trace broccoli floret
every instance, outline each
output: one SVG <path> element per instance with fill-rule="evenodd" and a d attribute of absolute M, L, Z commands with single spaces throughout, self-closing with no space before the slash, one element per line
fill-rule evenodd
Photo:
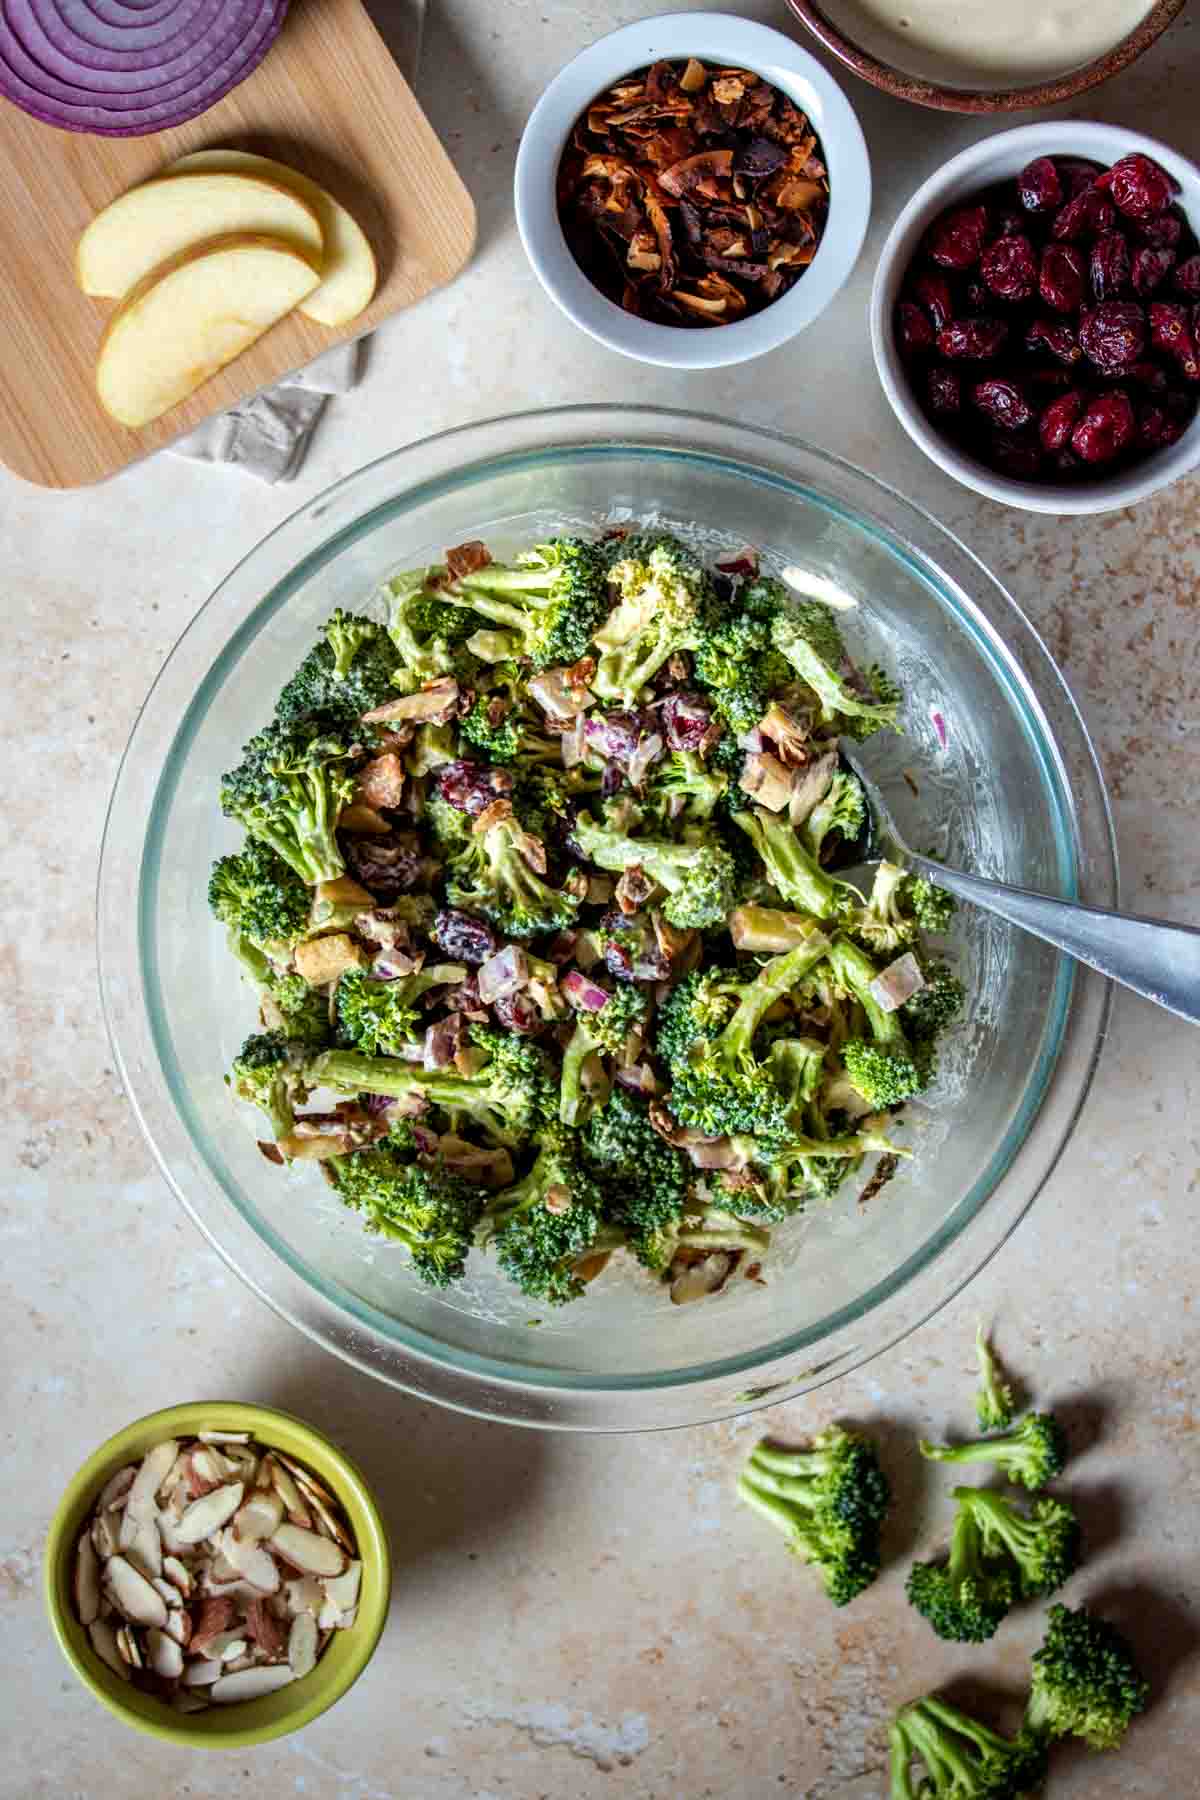
<path fill-rule="evenodd" d="M 333 879 L 344 873 L 344 862 L 335 836 L 338 813 L 352 799 L 353 779 L 349 769 L 350 745 L 333 720 L 322 714 L 287 722 L 275 721 L 247 743 L 240 766 L 221 777 L 221 803 L 224 813 L 238 822 L 254 837 L 266 843 L 309 885 Z"/>
<path fill-rule="evenodd" d="M 817 864 L 784 813 L 776 815 L 761 808 L 734 813 L 733 821 L 749 838 L 762 861 L 770 886 L 789 904 L 822 919 L 834 919 L 858 909 L 861 904 L 860 897 L 853 887 L 832 877 Z"/>
<path fill-rule="evenodd" d="M 719 770 L 711 770 L 696 752 L 684 751 L 674 753 L 654 771 L 647 802 L 663 823 L 677 825 L 706 824 L 729 788 L 728 777 Z M 681 807 L 673 804 L 681 800 Z"/>
<path fill-rule="evenodd" d="M 610 1245 L 603 1234 L 603 1194 L 585 1165 L 577 1135 L 554 1123 L 543 1130 L 535 1165 L 523 1180 L 493 1196 L 487 1204 L 484 1227 L 495 1247 L 499 1264 L 524 1294 L 559 1305 L 581 1296 L 585 1286 L 577 1267 L 581 1260 L 601 1247 L 616 1247 L 619 1237 L 613 1232 Z"/>
<path fill-rule="evenodd" d="M 208 887 L 208 903 L 215 916 L 236 935 L 260 947 L 291 947 L 308 933 L 311 896 L 305 881 L 264 842 L 249 837 L 241 851 L 221 857 L 213 864 Z"/>
<path fill-rule="evenodd" d="M 459 985 L 469 973 L 464 964 L 430 965 L 408 976 L 384 981 L 374 979 L 362 969 L 347 970 L 339 979 L 335 993 L 335 1009 L 339 1044 L 370 1056 L 403 1054 L 404 1046 L 422 1038 L 427 1015 L 417 1004 L 421 996 L 434 987 Z"/>
<path fill-rule="evenodd" d="M 984 1642 L 992 1637 L 1017 1598 L 1017 1584 L 1010 1559 L 995 1554 L 986 1544 L 980 1522 L 972 1510 L 960 1505 L 953 1527 L 948 1557 L 945 1561 L 917 1562 L 910 1571 L 905 1592 L 910 1602 L 942 1639 L 961 1642 Z"/>
<path fill-rule="evenodd" d="M 917 936 L 916 921 L 902 910 L 901 897 L 907 877 L 903 867 L 884 860 L 877 865 L 869 898 L 865 907 L 846 920 L 846 928 L 877 954 L 889 957 L 912 944 Z"/>
<path fill-rule="evenodd" d="M 646 876 L 667 891 L 662 910 L 667 921 L 679 929 L 704 928 L 724 921 L 737 901 L 737 875 L 731 856 L 713 837 L 694 843 L 678 843 L 630 837 L 581 813 L 572 831 L 581 855 L 604 869 L 618 873 L 633 865 L 640 865 Z"/>
<path fill-rule="evenodd" d="M 641 557 L 637 546 L 610 567 L 609 578 L 617 587 L 619 602 L 593 636 L 601 655 L 590 687 L 601 699 L 634 706 L 642 690 L 675 652 L 692 649 L 700 640 L 707 614 L 716 603 L 711 577 L 680 542 L 663 536 Z"/>
<path fill-rule="evenodd" d="M 697 681 L 706 689 L 719 716 L 735 738 L 751 730 L 764 715 L 772 692 L 792 680 L 792 670 L 773 645 L 771 627 L 775 615 L 789 603 L 786 589 L 775 578 L 761 577 L 739 588 L 735 601 L 707 620 L 696 647 L 694 669 Z"/>
<path fill-rule="evenodd" d="M 1079 1526 L 1073 1510 L 1063 1501 L 1048 1498 L 1035 1502 L 1030 1515 L 1023 1514 L 1012 1500 L 1001 1494 L 978 1488 L 958 1487 L 952 1492 L 962 1511 L 974 1516 L 982 1536 L 985 1549 L 989 1555 L 1007 1554 L 1013 1566 L 1020 1592 L 1027 1598 L 1051 1594 L 1067 1580 L 1077 1566 L 1079 1551 Z"/>
<path fill-rule="evenodd" d="M 492 563 L 465 575 L 444 591 L 443 597 L 450 606 L 464 606 L 515 633 L 520 655 L 528 656 L 537 669 L 553 664 L 572 664 L 585 654 L 608 605 L 604 559 L 597 547 L 575 537 L 563 537 L 537 545 L 511 566 Z"/>
<path fill-rule="evenodd" d="M 393 677 L 394 685 L 415 688 L 442 675 L 465 671 L 471 662 L 462 646 L 482 621 L 470 611 L 451 604 L 425 586 L 429 570 L 422 569 L 395 576 L 387 586 L 390 594 L 388 632 L 398 657 L 398 667 Z"/>
<path fill-rule="evenodd" d="M 1066 1462 L 1066 1445 L 1063 1430 L 1051 1413 L 1029 1413 L 1015 1428 L 1001 1436 L 954 1446 L 938 1445 L 922 1440 L 919 1448 L 925 1458 L 938 1462 L 958 1464 L 985 1462 L 999 1468 L 1008 1480 L 1021 1483 L 1029 1490 L 1040 1489 L 1061 1472 Z"/>
<path fill-rule="evenodd" d="M 735 1011 L 744 986 L 744 974 L 714 965 L 691 972 L 671 988 L 657 1015 L 656 1046 L 659 1057 L 672 1069 L 687 1067 L 693 1045 L 697 1040 L 714 1038 L 729 1021 Z"/>
<path fill-rule="evenodd" d="M 269 1030 L 282 1032 L 285 1038 L 314 1047 L 325 1046 L 331 1035 L 328 1000 L 324 992 L 313 988 L 298 973 L 281 970 L 271 963 L 264 952 L 247 939 L 231 932 L 228 939 L 230 949 L 258 991 L 263 1022 Z"/>
<path fill-rule="evenodd" d="M 727 994 L 713 983 L 681 983 L 683 997 L 675 1010 L 675 994 L 669 997 L 659 1038 L 659 1054 L 671 1053 L 672 1089 L 668 1103 L 676 1118 L 708 1135 L 750 1135 L 773 1149 L 789 1141 L 793 1134 L 789 1120 L 789 1097 L 780 1091 L 770 1060 L 756 1058 L 753 1041 L 766 1014 L 810 973 L 824 955 L 829 942 L 816 929 L 807 943 L 768 961 L 749 982 L 729 987 Z M 730 998 L 737 1004 L 720 1028 L 687 1036 L 687 1023 L 700 1009 L 724 1008 Z"/>
<path fill-rule="evenodd" d="M 451 905 L 480 914 L 510 938 L 524 939 L 567 928 L 573 923 L 580 902 L 577 895 L 550 886 L 531 865 L 526 852 L 536 844 L 513 816 L 502 820 L 480 835 L 472 834 L 450 864 L 448 892 Z"/>
<path fill-rule="evenodd" d="M 430 1105 L 463 1117 L 483 1130 L 494 1143 L 512 1148 L 521 1146 L 551 1114 L 556 1096 L 543 1055 L 535 1045 L 515 1035 L 479 1027 L 471 1033 L 475 1042 L 490 1053 L 487 1065 L 469 1077 L 450 1070 L 428 1071 L 396 1058 L 372 1057 L 350 1050 L 331 1050 L 314 1058 L 307 1076 L 311 1087 L 325 1085 L 349 1094 L 364 1092 L 399 1098 L 417 1093 Z"/>
<path fill-rule="evenodd" d="M 836 938 L 827 958 L 836 986 L 848 994 L 864 1009 L 872 1038 L 852 1037 L 841 1046 L 840 1053 L 845 1072 L 853 1088 L 873 1109 L 882 1110 L 898 1105 L 925 1086 L 927 1074 L 909 1043 L 896 1012 L 884 1012 L 869 991 L 877 971 L 866 953 L 844 936 Z"/>
<path fill-rule="evenodd" d="M 879 695 L 866 678 L 858 674 L 854 684 L 839 672 L 848 662 L 844 643 L 834 613 L 819 602 L 807 601 L 777 614 L 772 625 L 772 642 L 819 700 L 822 720 L 844 734 L 860 740 L 883 728 L 898 730 L 899 694 L 889 681 L 887 695 Z"/>
<path fill-rule="evenodd" d="M 409 1249 L 416 1274 L 431 1286 L 444 1287 L 464 1273 L 466 1257 L 485 1194 L 442 1168 L 423 1168 L 404 1158 L 390 1142 L 384 1144 L 326 1161 L 324 1167 L 344 1204 L 363 1214 L 367 1229 L 403 1243 Z"/>
<path fill-rule="evenodd" d="M 985 1726 L 971 1716 L 932 1695 L 900 1709 L 890 1730 L 891 1800 L 1023 1800 L 1043 1783 L 1047 1760 L 1046 1747 L 1027 1730 L 1010 1739 Z M 926 1771 L 918 1790 L 912 1785 L 911 1764 L 917 1759 Z"/>
<path fill-rule="evenodd" d="M 1026 1714 L 1026 1728 L 1043 1740 L 1076 1735 L 1097 1751 L 1119 1748 L 1129 1724 L 1146 1707 L 1150 1688 L 1139 1672 L 1130 1644 L 1114 1626 L 1083 1608 L 1072 1610 L 1059 1603 L 1050 1608 L 1044 1643 L 1033 1655 L 1031 1693 Z"/>
<path fill-rule="evenodd" d="M 632 985 L 624 984 L 611 993 L 605 1005 L 597 1010 L 580 1010 L 576 1016 L 575 1029 L 563 1052 L 558 1116 L 564 1125 L 581 1125 L 588 1115 L 590 1104 L 582 1086 L 584 1064 L 594 1052 L 615 1056 L 621 1051 L 630 1032 L 640 1027 L 645 1021 L 648 1003 L 645 994 Z"/>
<path fill-rule="evenodd" d="M 976 1411 L 979 1427 L 982 1431 L 1005 1430 L 1012 1422 L 1014 1414 L 1012 1388 L 1002 1378 L 981 1322 L 977 1324 L 975 1346 L 979 1369 L 979 1384 L 976 1397 Z"/>
<path fill-rule="evenodd" d="M 844 1606 L 874 1580 L 880 1566 L 880 1529 L 889 1505 L 890 1490 L 872 1445 L 865 1438 L 834 1426 L 816 1436 L 810 1450 L 784 1450 L 764 1440 L 755 1447 L 737 1484 L 740 1496 L 784 1532 L 794 1553 L 817 1567 L 832 1603 Z"/>
<path fill-rule="evenodd" d="M 912 1152 L 892 1141 L 880 1121 L 870 1116 L 861 1120 L 855 1132 L 839 1135 L 795 1135 L 780 1147 L 772 1147 L 760 1172 L 751 1165 L 750 1170 L 721 1175 L 720 1186 L 731 1204 L 749 1216 L 774 1221 L 784 1219 L 814 1200 L 829 1200 L 850 1173 L 860 1167 L 867 1154 L 878 1154 L 895 1158 L 911 1156 Z M 747 1174 L 755 1185 L 747 1185 Z"/>
<path fill-rule="evenodd" d="M 957 901 L 954 896 L 922 876 L 913 874 L 906 877 L 902 887 L 900 903 L 905 913 L 911 916 L 917 926 L 922 932 L 933 935 L 943 934 L 947 931 L 957 910 Z"/>
<path fill-rule="evenodd" d="M 651 1124 L 647 1102 L 617 1086 L 605 1106 L 591 1117 L 583 1136 L 584 1155 L 604 1194 L 607 1215 L 624 1230 L 629 1248 L 643 1265 L 659 1273 L 667 1268 L 677 1248 L 691 1181 L 691 1168 L 682 1153 L 664 1140 Z"/>
<path fill-rule="evenodd" d="M 436 787 L 432 787 L 425 800 L 424 821 L 437 854 L 443 861 L 449 861 L 460 855 L 472 843 L 472 816 L 446 801 Z"/>
<path fill-rule="evenodd" d="M 861 836 L 869 816 L 865 792 L 859 779 L 850 772 L 837 771 L 824 797 L 813 809 L 800 827 L 800 836 L 809 855 L 819 864 L 825 860 L 826 846 L 832 851 L 838 841 L 851 844 Z"/>
<path fill-rule="evenodd" d="M 914 1046 L 931 1046 L 960 1015 L 965 999 L 965 986 L 943 962 L 924 963 L 925 985 L 906 1002 L 901 1009 L 907 1034 Z"/>
<path fill-rule="evenodd" d="M 267 1119 L 273 1139 L 287 1138 L 293 1128 L 295 1103 L 303 1099 L 307 1090 L 304 1078 L 304 1066 L 308 1048 L 293 1043 L 280 1032 L 270 1031 L 247 1036 L 225 1079 L 236 1097 L 258 1107 Z"/>
<path fill-rule="evenodd" d="M 318 640 L 280 694 L 275 708 L 277 720 L 287 723 L 312 713 L 323 713 L 342 730 L 354 734 L 361 716 L 394 696 L 393 677 L 400 659 L 385 627 L 370 619 L 338 610 L 327 621 Z"/>
<path fill-rule="evenodd" d="M 534 766 L 543 763 L 561 766 L 561 744 L 559 738 L 547 735 L 541 728 L 541 720 L 528 704 L 525 694 L 525 678 L 517 667 L 506 663 L 495 668 L 470 708 L 456 723 L 460 736 L 492 763 L 508 766 L 518 763 Z"/>

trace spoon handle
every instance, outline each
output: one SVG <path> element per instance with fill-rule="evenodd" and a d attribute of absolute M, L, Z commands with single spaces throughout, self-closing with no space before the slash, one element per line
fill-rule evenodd
<path fill-rule="evenodd" d="M 1200 930 L 1185 925 L 1119 913 L 1050 897 L 951 869 L 922 856 L 907 853 L 908 864 L 956 896 L 996 914 L 1193 1024 L 1200 1024 Z"/>

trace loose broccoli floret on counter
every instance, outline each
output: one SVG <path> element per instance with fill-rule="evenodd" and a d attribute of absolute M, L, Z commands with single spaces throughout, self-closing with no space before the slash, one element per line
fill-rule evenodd
<path fill-rule="evenodd" d="M 239 852 L 220 857 L 212 867 L 208 889 L 208 903 L 215 916 L 236 935 L 261 948 L 290 947 L 307 935 L 311 897 L 308 887 L 295 870 L 262 841 L 251 837 Z"/>
<path fill-rule="evenodd" d="M 1011 1560 L 994 1552 L 985 1539 L 980 1520 L 972 1509 L 960 1505 L 953 1528 L 947 1560 L 916 1563 L 910 1572 L 906 1589 L 908 1600 L 943 1640 L 982 1643 L 992 1637 L 1017 1598 L 1018 1587 Z"/>
<path fill-rule="evenodd" d="M 1020 1483 L 1030 1490 L 1040 1489 L 1061 1472 L 1066 1462 L 1065 1438 L 1061 1427 L 1051 1414 L 1034 1412 L 1029 1414 L 1006 1435 L 954 1446 L 938 1445 L 922 1440 L 920 1444 L 921 1455 L 930 1460 L 951 1464 L 988 1463 L 1000 1469 L 1007 1479 Z"/>
<path fill-rule="evenodd" d="M 1023 1731 L 1011 1740 L 933 1695 L 900 1709 L 890 1730 L 891 1800 L 1023 1800 L 1041 1786 L 1045 1773 L 1048 1752 L 1031 1732 Z M 917 1760 L 925 1771 L 919 1787 L 914 1787 L 910 1765 Z"/>
<path fill-rule="evenodd" d="M 593 635 L 600 657 L 590 688 L 603 700 L 633 706 L 641 692 L 674 653 L 692 649 L 699 640 L 708 613 L 715 603 L 715 591 L 707 572 L 681 543 L 664 535 L 641 555 L 637 543 L 609 568 L 609 579 L 618 593 L 617 604 Z"/>
<path fill-rule="evenodd" d="M 482 1230 L 495 1249 L 499 1264 L 525 1295 L 561 1305 L 582 1295 L 585 1285 L 577 1265 L 600 1249 L 616 1248 L 621 1234 L 604 1230 L 602 1190 L 587 1169 L 577 1134 L 551 1123 L 542 1131 L 536 1163 L 524 1179 L 489 1199 Z"/>
<path fill-rule="evenodd" d="M 338 814 L 351 798 L 354 784 L 349 762 L 350 744 L 329 716 L 313 715 L 288 722 L 276 721 L 248 742 L 238 767 L 221 778 L 221 810 L 242 825 L 251 835 L 269 845 L 309 886 L 336 878 L 344 872 L 344 861 L 335 836 Z"/>
<path fill-rule="evenodd" d="M 668 922 L 680 929 L 703 928 L 723 922 L 737 901 L 737 873 L 732 858 L 713 836 L 696 843 L 677 843 L 632 837 L 581 813 L 573 828 L 573 839 L 580 853 L 603 869 L 618 873 L 632 866 L 640 866 L 647 877 L 667 891 L 662 911 Z"/>
<path fill-rule="evenodd" d="M 385 627 L 371 619 L 338 610 L 327 621 L 318 640 L 279 695 L 275 717 L 286 723 L 312 713 L 323 713 L 340 728 L 353 734 L 362 715 L 394 696 L 393 678 L 400 660 Z"/>
<path fill-rule="evenodd" d="M 877 972 L 868 955 L 845 937 L 836 938 L 827 959 L 836 985 L 864 1009 L 871 1038 L 853 1037 L 842 1044 L 840 1053 L 847 1077 L 854 1088 L 873 1109 L 882 1110 L 898 1105 L 925 1086 L 926 1075 L 906 1036 L 896 1012 L 884 1012 L 869 990 Z"/>
<path fill-rule="evenodd" d="M 464 1076 L 454 1070 L 429 1071 L 395 1058 L 373 1057 L 349 1050 L 331 1050 L 316 1057 L 307 1068 L 310 1087 L 326 1085 L 346 1094 L 368 1093 L 398 1098 L 416 1094 L 428 1103 L 479 1127 L 495 1143 L 515 1148 L 526 1141 L 550 1115 L 556 1095 L 543 1053 L 526 1039 L 480 1027 L 471 1034 L 476 1044 L 490 1054 L 487 1063 L 474 1075 Z"/>
<path fill-rule="evenodd" d="M 1096 1751 L 1118 1749 L 1131 1722 L 1146 1707 L 1150 1688 L 1139 1672 L 1130 1644 L 1113 1625 L 1084 1608 L 1072 1610 L 1059 1603 L 1050 1608 L 1044 1642 L 1032 1659 L 1031 1694 L 1026 1713 L 1026 1728 L 1040 1738 L 1049 1739 L 1077 1736 Z"/>
<path fill-rule="evenodd" d="M 349 970 L 340 977 L 335 992 L 335 1009 L 339 1044 L 370 1056 L 402 1054 L 404 1046 L 422 1038 L 428 1015 L 418 1004 L 421 996 L 437 986 L 456 986 L 469 974 L 465 964 L 429 965 L 410 975 L 388 980 L 377 980 L 362 969 Z"/>
<path fill-rule="evenodd" d="M 866 796 L 861 783 L 854 774 L 844 771 L 837 771 L 825 795 L 814 807 L 800 828 L 800 835 L 805 848 L 817 863 L 822 864 L 838 844 L 855 842 L 862 834 L 868 818 Z"/>
<path fill-rule="evenodd" d="M 857 889 L 831 876 L 818 865 L 789 821 L 786 813 L 774 814 L 762 808 L 735 812 L 732 820 L 749 838 L 764 866 L 769 884 L 788 904 L 823 919 L 833 920 L 858 909 L 861 903 Z"/>
<path fill-rule="evenodd" d="M 865 1438 L 834 1426 L 816 1436 L 809 1450 L 787 1450 L 764 1440 L 755 1447 L 737 1484 L 741 1497 L 786 1534 L 791 1550 L 818 1569 L 830 1599 L 837 1605 L 845 1605 L 873 1581 L 879 1570 L 879 1533 L 890 1502 L 890 1489 L 872 1445 Z"/>
<path fill-rule="evenodd" d="M 535 855 L 545 867 L 543 847 L 526 833 L 515 818 L 509 816 L 481 834 L 471 834 L 458 854 L 453 856 L 448 869 L 448 894 L 452 906 L 480 914 L 507 936 L 522 939 L 567 928 L 573 923 L 580 903 L 576 895 L 549 885 L 531 864 L 528 856 Z"/>
<path fill-rule="evenodd" d="M 343 1202 L 363 1215 L 367 1229 L 404 1244 L 410 1251 L 415 1272 L 428 1284 L 442 1288 L 462 1275 L 485 1194 L 444 1169 L 419 1167 L 386 1143 L 351 1154 L 328 1159 L 323 1166 Z"/>
<path fill-rule="evenodd" d="M 648 1002 L 645 994 L 632 985 L 624 984 L 610 993 L 605 1005 L 595 1010 L 581 1008 L 576 1015 L 575 1029 L 564 1049 L 560 1079 L 559 1118 L 564 1125 L 581 1125 L 589 1114 L 590 1104 L 581 1080 L 588 1058 L 595 1053 L 616 1057 L 622 1050 L 631 1031 L 640 1028 L 646 1019 Z"/>
<path fill-rule="evenodd" d="M 979 1428 L 983 1431 L 1005 1430 L 1012 1422 L 1014 1412 L 1012 1388 L 1002 1378 L 981 1321 L 977 1326 L 975 1345 L 979 1369 L 979 1384 L 976 1397 L 976 1411 Z"/>
<path fill-rule="evenodd" d="M 1036 1502 L 1028 1516 L 1008 1497 L 979 1488 L 959 1487 L 952 1492 L 961 1509 L 974 1517 L 981 1533 L 986 1551 L 991 1555 L 1006 1554 L 1013 1567 L 1021 1594 L 1027 1597 L 1049 1595 L 1065 1582 L 1077 1567 L 1079 1554 L 1079 1526 L 1073 1510 L 1063 1501 L 1047 1498 Z"/>
<path fill-rule="evenodd" d="M 805 684 L 814 691 L 820 703 L 822 720 L 844 734 L 860 740 L 881 729 L 898 730 L 900 694 L 889 681 L 884 694 L 878 691 L 868 677 L 856 672 L 853 682 L 839 671 L 849 664 L 844 643 L 834 613 L 820 603 L 809 600 L 776 615 L 772 627 L 772 642 Z"/>
<path fill-rule="evenodd" d="M 515 633 L 519 654 L 529 657 L 536 669 L 555 664 L 572 664 L 585 654 L 608 607 L 604 560 L 597 547 L 575 537 L 563 537 L 538 544 L 513 566 L 491 563 L 461 577 L 443 592 L 444 601 L 453 606 L 461 605 Z"/>
<path fill-rule="evenodd" d="M 647 1102 L 617 1086 L 605 1106 L 591 1118 L 582 1137 L 585 1158 L 604 1194 L 607 1216 L 624 1230 L 629 1248 L 642 1264 L 658 1273 L 666 1270 L 678 1248 L 691 1180 L 691 1168 L 682 1153 L 664 1140 L 651 1124 Z"/>
<path fill-rule="evenodd" d="M 305 1097 L 304 1069 L 308 1046 L 297 1045 L 278 1031 L 254 1033 L 246 1039 L 226 1078 L 236 1097 L 258 1107 L 267 1119 L 273 1139 L 278 1140 L 288 1136 L 294 1124 L 294 1105 Z"/>

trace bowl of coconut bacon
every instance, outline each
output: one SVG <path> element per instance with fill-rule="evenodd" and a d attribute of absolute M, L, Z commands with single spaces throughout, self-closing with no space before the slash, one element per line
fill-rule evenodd
<path fill-rule="evenodd" d="M 1103 82 L 1140 56 L 1181 11 L 1185 0 L 1127 0 L 1012 0 L 1005 6 L 990 0 L 958 0 L 950 7 L 941 0 L 787 0 L 792 12 L 839 60 L 865 80 L 899 98 L 938 109 L 972 113 L 1006 112 L 1061 103 Z"/>

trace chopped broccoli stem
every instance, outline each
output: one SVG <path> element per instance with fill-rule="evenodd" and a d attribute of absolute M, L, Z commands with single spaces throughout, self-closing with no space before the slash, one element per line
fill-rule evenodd
<path fill-rule="evenodd" d="M 986 1554 L 1006 1554 L 1014 1569 L 1021 1593 L 1027 1598 L 1051 1594 L 1069 1578 L 1079 1562 L 1079 1526 L 1073 1510 L 1063 1501 L 1046 1498 L 1035 1503 L 1029 1516 L 1022 1513 L 1008 1497 L 979 1488 L 959 1487 L 952 1492 L 962 1511 L 972 1514 L 980 1530 Z"/>
<path fill-rule="evenodd" d="M 976 1329 L 975 1346 L 979 1369 L 979 1385 L 976 1398 L 976 1410 L 979 1427 L 982 1431 L 1005 1430 L 1012 1422 L 1014 1413 L 1012 1388 L 1002 1378 L 981 1321 Z"/>
<path fill-rule="evenodd" d="M 825 920 L 832 920 L 860 906 L 860 896 L 849 884 L 836 880 L 821 869 L 789 822 L 786 813 L 777 815 L 757 808 L 735 813 L 732 820 L 751 840 L 766 869 L 768 881 L 789 904 Z"/>
<path fill-rule="evenodd" d="M 966 1800 L 1023 1800 L 1043 1782 L 1047 1758 L 1045 1746 L 1026 1730 L 1011 1740 L 933 1695 L 900 1709 L 890 1730 L 891 1800 Z M 926 1774 L 918 1790 L 912 1786 L 910 1768 L 914 1759 L 923 1764 Z"/>

